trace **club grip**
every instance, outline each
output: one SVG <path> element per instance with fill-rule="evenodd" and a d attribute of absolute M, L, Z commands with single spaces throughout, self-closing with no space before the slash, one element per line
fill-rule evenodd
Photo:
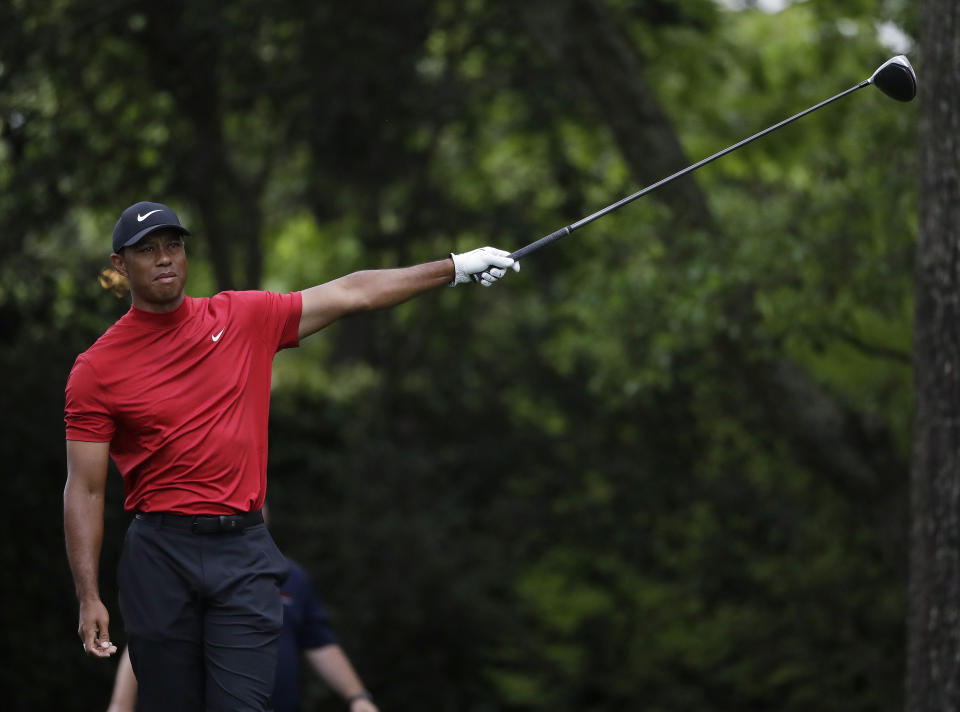
<path fill-rule="evenodd" d="M 510 254 L 509 257 L 518 260 L 540 249 L 550 243 L 566 235 L 570 234 L 572 230 L 570 226 L 566 226 L 529 244 Z"/>

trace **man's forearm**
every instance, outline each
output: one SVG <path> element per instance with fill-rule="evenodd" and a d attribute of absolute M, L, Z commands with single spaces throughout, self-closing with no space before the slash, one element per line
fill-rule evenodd
<path fill-rule="evenodd" d="M 311 665 L 330 687 L 337 691 L 342 697 L 347 698 L 364 692 L 364 686 L 349 660 L 339 645 L 334 644 L 306 651 L 306 655 Z"/>
<path fill-rule="evenodd" d="M 99 599 L 98 569 L 103 533 L 104 498 L 102 493 L 92 492 L 69 481 L 64 491 L 64 526 L 66 549 L 69 563 L 73 576 L 78 601 Z"/>
<path fill-rule="evenodd" d="M 302 291 L 302 310 L 298 333 L 300 340 L 312 334 L 338 319 L 357 312 L 387 308 L 405 301 L 421 293 L 452 282 L 455 274 L 452 259 L 445 259 L 404 268 L 358 271 L 332 281 Z"/>
<path fill-rule="evenodd" d="M 64 492 L 64 527 L 67 556 L 74 580 L 79 606 L 78 634 L 88 655 L 102 658 L 111 656 L 117 649 L 109 638 L 109 614 L 99 596 L 98 572 L 103 534 L 104 495 L 110 443 L 67 440 L 67 480 Z"/>
<path fill-rule="evenodd" d="M 378 270 L 366 270 L 353 273 L 342 278 L 346 287 L 366 297 L 362 308 L 368 310 L 387 308 L 401 303 L 426 291 L 450 284 L 454 278 L 454 267 L 451 258 L 408 267 Z"/>
<path fill-rule="evenodd" d="M 124 647 L 118 666 L 115 678 L 113 691 L 107 712 L 135 712 L 138 692 L 138 685 L 129 656 L 129 649 Z"/>
<path fill-rule="evenodd" d="M 519 269 L 519 265 L 505 251 L 487 246 L 463 253 L 452 255 L 450 259 L 439 260 L 410 267 L 360 271 L 301 291 L 301 316 L 297 335 L 301 340 L 345 316 L 358 312 L 392 307 L 424 292 L 442 286 L 476 281 L 483 286 L 489 286 L 504 276 L 507 268 Z"/>

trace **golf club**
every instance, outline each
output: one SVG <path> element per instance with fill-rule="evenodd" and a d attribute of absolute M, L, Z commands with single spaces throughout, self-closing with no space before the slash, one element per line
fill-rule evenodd
<path fill-rule="evenodd" d="M 901 54 L 886 61 L 875 71 L 871 77 L 844 91 L 708 157 L 679 171 L 580 220 L 535 241 L 510 254 L 511 258 L 518 260 L 544 247 L 548 244 L 662 186 L 745 145 L 834 101 L 868 85 L 872 84 L 889 97 L 902 102 L 909 102 L 915 97 L 917 89 L 917 80 L 916 75 L 908 59 Z"/>

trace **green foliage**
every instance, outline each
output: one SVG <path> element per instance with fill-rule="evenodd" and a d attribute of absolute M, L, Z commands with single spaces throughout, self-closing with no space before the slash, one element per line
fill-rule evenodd
<path fill-rule="evenodd" d="M 698 171 L 696 178 L 627 206 L 537 254 L 496 288 L 439 290 L 390 311 L 346 319 L 275 359 L 269 497 L 276 540 L 314 574 L 347 649 L 384 709 L 503 710 L 893 710 L 901 699 L 906 462 L 910 444 L 911 266 L 916 221 L 915 110 L 866 89 Z M 0 237 L 7 256 L 0 267 L 5 426 L 0 441 L 13 520 L 2 563 L 21 576 L 21 592 L 3 621 L 30 648 L 10 683 L 23 707 L 81 709 L 108 699 L 111 668 L 80 662 L 60 527 L 62 388 L 73 360 L 126 306 L 96 286 L 114 219 L 125 204 L 146 197 L 172 203 L 191 228 L 191 295 L 239 285 L 294 291 L 354 270 L 410 264 L 486 243 L 512 250 L 637 190 L 664 166 L 701 158 L 863 80 L 890 53 L 877 42 L 875 23 L 890 20 L 911 31 L 914 19 L 908 3 L 804 2 L 775 14 L 728 10 L 714 2 L 542 1 L 514 5 L 483 2 L 195 3 L 117 7 L 67 0 L 50 6 L 13 2 L 0 9 Z M 112 575 L 122 538 L 121 479 L 113 473 L 102 587 L 122 638 Z M 312 681 L 307 697 L 319 709 L 340 709 L 325 688 Z"/>

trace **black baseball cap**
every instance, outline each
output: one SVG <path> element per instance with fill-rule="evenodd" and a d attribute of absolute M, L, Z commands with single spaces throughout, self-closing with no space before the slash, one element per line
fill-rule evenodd
<path fill-rule="evenodd" d="M 123 211 L 113 231 L 113 251 L 118 252 L 125 247 L 133 245 L 152 232 L 162 229 L 171 229 L 184 234 L 190 234 L 188 230 L 182 226 L 175 212 L 164 204 L 154 202 L 142 201 L 130 206 Z"/>

